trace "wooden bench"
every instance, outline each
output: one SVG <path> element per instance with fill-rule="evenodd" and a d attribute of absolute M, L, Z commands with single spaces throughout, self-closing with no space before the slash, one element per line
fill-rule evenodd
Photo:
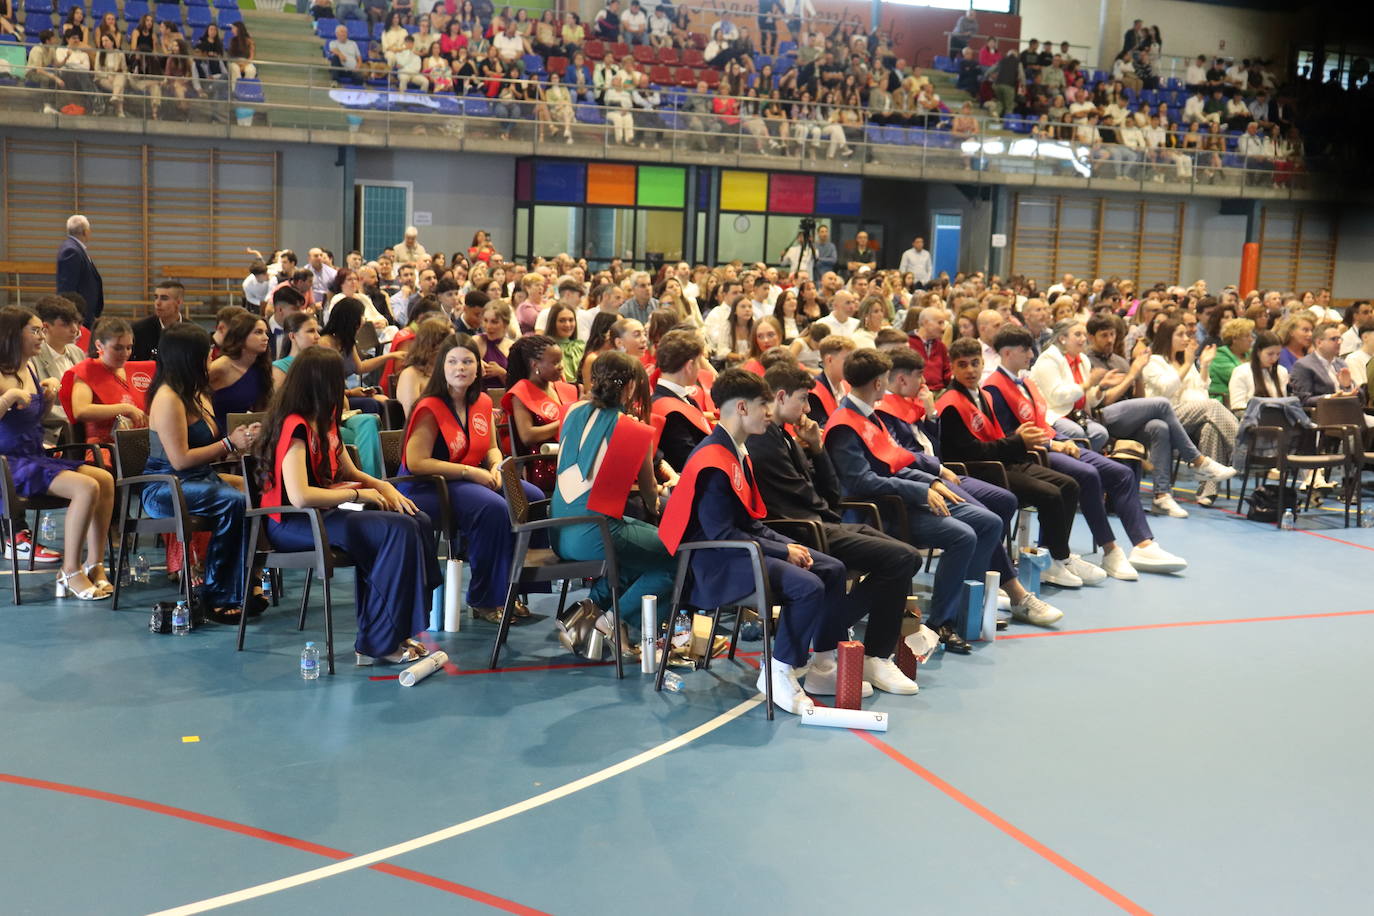
<path fill-rule="evenodd" d="M 185 287 L 184 305 L 189 316 L 193 305 L 208 305 L 215 309 L 225 305 L 238 304 L 242 296 L 241 283 L 247 272 L 247 268 L 197 265 L 164 265 L 160 267 L 161 277 L 181 281 Z M 191 296 L 197 297 L 199 301 L 192 303 Z"/>
<path fill-rule="evenodd" d="M 23 305 L 22 298 L 25 292 L 31 292 L 35 298 L 52 292 L 56 276 L 56 260 L 50 261 L 32 261 L 10 260 L 0 261 L 0 270 L 5 282 L 0 284 L 0 290 L 14 291 L 16 304 Z M 42 279 L 31 279 L 26 283 L 25 276 Z"/>

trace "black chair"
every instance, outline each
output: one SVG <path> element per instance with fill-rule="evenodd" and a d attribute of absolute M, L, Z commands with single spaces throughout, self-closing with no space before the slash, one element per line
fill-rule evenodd
<path fill-rule="evenodd" d="M 1300 474 L 1321 469 L 1349 468 L 1352 460 L 1348 429 L 1344 426 L 1314 425 L 1310 427 L 1299 427 L 1290 423 L 1283 408 L 1276 405 L 1265 405 L 1260 408 L 1259 425 L 1252 428 L 1244 465 L 1241 472 L 1242 480 L 1237 509 L 1244 505 L 1251 470 L 1277 470 L 1280 498 L 1275 527 L 1281 528 L 1286 505 L 1283 495 L 1296 487 Z M 1348 500 L 1344 507 L 1344 526 L 1349 527 L 1350 504 Z M 1310 506 L 1311 490 L 1309 486 L 1308 501 Z"/>
<path fill-rule="evenodd" d="M 731 602 L 735 615 L 728 659 L 734 660 L 744 615 L 742 608 L 748 606 L 757 607 L 763 633 L 763 667 L 768 720 L 774 719 L 773 695 L 771 679 L 772 644 L 772 605 L 762 550 L 755 540 L 688 541 L 679 545 L 676 554 L 678 562 L 668 619 L 673 619 L 680 607 L 693 553 L 700 550 L 718 549 L 743 551 L 748 554 L 752 568 L 753 590 Z M 723 605 L 712 609 L 712 627 L 706 644 L 708 648 L 702 667 L 709 668 Z M 666 645 L 658 661 L 655 690 L 662 691 L 670 653 Z"/>
<path fill-rule="evenodd" d="M 402 475 L 398 473 L 403 461 L 405 431 L 400 429 L 380 431 L 380 443 L 386 480 L 394 484 L 407 482 L 430 483 L 435 487 L 439 506 L 439 516 L 432 519 L 438 538 L 445 543 L 447 559 L 453 559 L 460 555 L 455 549 L 452 535 L 452 511 L 446 479 L 438 475 Z"/>
<path fill-rule="evenodd" d="M 1367 450 L 1366 439 L 1365 412 L 1359 396 L 1332 396 L 1319 399 L 1315 404 L 1314 420 L 1320 426 L 1345 428 L 1350 462 L 1345 471 L 1342 496 L 1347 505 L 1352 498 L 1356 501 L 1357 516 L 1362 516 L 1362 503 L 1363 495 L 1361 481 L 1363 470 L 1374 463 L 1374 452 Z"/>
<path fill-rule="evenodd" d="M 58 496 L 42 495 L 23 497 L 17 493 L 7 459 L 0 456 L 0 514 L 0 535 L 10 547 L 14 602 L 17 607 L 21 602 L 18 552 L 14 547 L 14 539 L 20 530 L 36 531 L 43 511 L 67 508 L 69 501 Z M 47 456 L 65 455 L 70 452 L 89 453 L 94 457 L 92 463 L 99 467 L 104 467 L 98 446 L 84 443 L 72 443 L 45 449 Z M 35 536 L 27 565 L 28 572 L 34 570 L 34 555 L 39 544 Z M 35 525 L 30 529 L 27 518 L 30 511 L 34 512 Z"/>
<path fill-rule="evenodd" d="M 500 652 L 508 636 L 517 596 L 532 586 L 563 580 L 557 614 L 561 616 L 566 599 L 569 580 L 605 577 L 610 588 L 613 619 L 612 642 L 618 679 L 624 677 L 620 621 L 618 570 L 615 551 L 606 517 L 598 514 L 553 518 L 547 518 L 548 500 L 529 503 L 522 485 L 524 465 L 538 456 L 505 459 L 499 467 L 513 530 L 516 536 L 506 600 L 492 653 L 489 667 L 496 669 Z M 564 559 L 551 548 L 532 547 L 531 542 L 535 532 L 546 532 L 581 524 L 595 524 L 599 530 L 603 547 L 603 559 L 581 561 Z"/>
<path fill-rule="evenodd" d="M 330 545 L 324 524 L 323 512 L 316 508 L 298 508 L 289 506 L 260 508 L 261 493 L 257 480 L 256 458 L 246 454 L 240 461 L 250 506 L 244 518 L 249 522 L 249 553 L 246 559 L 245 580 L 254 565 L 276 570 L 289 569 L 305 569 L 306 575 L 299 613 L 298 631 L 303 630 L 312 581 L 316 575 L 321 579 L 323 590 L 327 664 L 328 674 L 335 674 L 331 586 L 335 569 L 354 567 L 354 560 L 345 552 Z M 304 550 L 284 551 L 272 547 L 266 537 L 265 518 L 275 514 L 286 516 L 304 516 L 310 523 L 313 539 L 312 547 Z M 243 651 L 246 629 L 247 613 L 240 616 L 236 651 Z"/>
<path fill-rule="evenodd" d="M 181 582 L 183 596 L 189 605 L 191 601 L 191 537 L 194 532 L 213 531 L 215 522 L 207 517 L 191 514 L 186 505 L 180 479 L 174 474 L 144 474 L 150 452 L 151 430 L 145 429 L 115 429 L 113 450 L 116 466 L 116 491 L 119 495 L 117 521 L 119 545 L 113 575 L 115 589 L 112 598 L 112 609 L 117 609 L 121 591 L 122 572 L 130 558 L 129 537 L 136 539 L 145 534 L 169 534 L 182 544 L 185 561 Z M 154 518 L 144 515 L 141 497 L 144 486 L 155 483 L 165 483 L 171 488 L 171 517 Z"/>

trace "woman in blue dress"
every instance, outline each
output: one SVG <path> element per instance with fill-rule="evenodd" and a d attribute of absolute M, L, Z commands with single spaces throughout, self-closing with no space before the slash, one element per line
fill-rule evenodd
<path fill-rule="evenodd" d="M 0 307 L 0 455 L 5 455 L 19 497 L 50 495 L 70 500 L 66 511 L 62 568 L 56 586 L 56 596 L 93 600 L 106 599 L 114 592 L 102 564 L 107 545 L 114 500 L 113 477 L 105 470 L 76 461 L 50 457 L 44 452 L 42 419 L 57 396 L 56 385 L 42 385 L 29 362 L 40 352 L 44 339 L 43 323 L 32 310 L 17 306 Z M 84 538 L 86 563 L 79 562 Z"/>
<path fill-rule="evenodd" d="M 230 319 L 222 337 L 221 355 L 210 364 L 209 375 L 216 426 L 221 430 L 227 428 L 227 416 L 231 413 L 249 413 L 263 410 L 270 399 L 273 381 L 269 329 L 266 319 L 245 312 Z"/>
<path fill-rule="evenodd" d="M 194 596 L 210 619 L 223 623 L 236 623 L 244 605 L 245 512 L 246 502 L 239 477 L 219 474 L 214 465 L 250 448 L 262 425 L 240 426 L 227 433 L 214 417 L 207 366 L 212 340 L 207 331 L 187 321 L 166 328 L 159 343 L 158 371 L 149 390 L 149 457 L 144 469 L 146 474 L 172 474 L 179 478 L 187 511 L 211 520 L 214 525 L 205 558 L 205 581 Z M 173 514 L 171 485 L 153 482 L 144 488 L 141 503 L 151 517 L 167 518 Z M 250 612 L 262 610 L 262 599 L 256 599 Z"/>
<path fill-rule="evenodd" d="M 357 665 L 411 662 L 427 654 L 424 646 L 411 637 L 425 629 L 433 592 L 442 582 L 432 521 L 389 482 L 367 475 L 354 466 L 341 442 L 337 424 L 343 409 L 344 364 L 336 352 L 315 346 L 298 354 L 273 402 L 256 453 L 263 508 L 287 506 L 322 509 L 329 543 L 348 552 L 355 564 L 358 634 L 355 644 Z M 274 547 L 284 550 L 308 549 L 314 544 L 309 520 L 302 515 L 284 515 L 268 520 L 267 535 Z M 349 511 L 338 508 L 345 504 L 370 511 Z"/>

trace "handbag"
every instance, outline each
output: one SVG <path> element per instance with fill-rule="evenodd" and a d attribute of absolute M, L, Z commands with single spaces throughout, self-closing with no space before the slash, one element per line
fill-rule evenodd
<path fill-rule="evenodd" d="M 1297 508 L 1298 494 L 1294 487 L 1263 484 L 1255 488 L 1248 496 L 1249 507 L 1246 514 L 1247 520 L 1271 524 L 1275 523 L 1284 510 Z"/>

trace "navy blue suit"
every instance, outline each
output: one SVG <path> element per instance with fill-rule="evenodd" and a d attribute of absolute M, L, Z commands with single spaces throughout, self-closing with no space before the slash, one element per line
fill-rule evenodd
<path fill-rule="evenodd" d="M 813 567 L 808 571 L 788 562 L 788 545 L 796 542 L 773 531 L 748 514 L 731 487 L 724 469 L 706 468 L 697 477 L 692 512 L 682 542 L 702 540 L 756 540 L 762 551 L 773 600 L 783 607 L 772 654 L 779 660 L 797 668 L 807 663 L 810 648 L 826 617 L 845 613 L 846 570 L 837 559 L 812 550 Z M 687 603 L 704 609 L 733 604 L 753 590 L 753 578 L 748 558 L 739 550 L 712 550 L 693 553 Z M 740 454 L 728 432 L 719 426 L 698 445 L 698 450 L 714 443 Z M 771 612 L 766 608 L 757 608 L 761 614 Z M 741 462 L 752 484 L 748 467 Z"/>
<path fill-rule="evenodd" d="M 57 292 L 73 291 L 79 293 L 85 300 L 84 324 L 90 328 L 101 315 L 104 307 L 103 282 L 100 274 L 83 245 L 75 237 L 69 236 L 64 239 L 57 256 L 55 276 Z"/>

